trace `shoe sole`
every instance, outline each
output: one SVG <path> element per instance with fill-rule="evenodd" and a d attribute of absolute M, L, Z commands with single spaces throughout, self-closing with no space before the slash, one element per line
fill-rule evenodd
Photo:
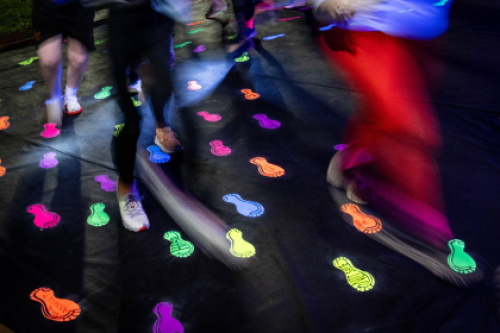
<path fill-rule="evenodd" d="M 181 151 L 184 149 L 182 148 L 178 150 L 172 151 L 165 148 L 160 142 L 157 138 L 156 136 L 154 141 L 157 146 L 161 148 L 160 149 L 165 153 L 170 154 L 180 151 Z"/>
<path fill-rule="evenodd" d="M 68 112 L 70 111 L 66 108 L 68 107 L 65 107 L 65 112 L 66 114 L 71 116 L 72 115 L 80 114 L 82 112 L 82 108 L 80 108 L 80 110 L 73 112 Z"/>

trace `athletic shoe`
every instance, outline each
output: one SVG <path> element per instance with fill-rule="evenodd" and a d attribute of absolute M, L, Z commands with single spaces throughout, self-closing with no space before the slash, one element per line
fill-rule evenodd
<path fill-rule="evenodd" d="M 70 96 L 64 95 L 64 107 L 66 114 L 71 115 L 75 115 L 81 113 L 82 111 L 81 105 L 80 105 L 76 96 Z"/>
<path fill-rule="evenodd" d="M 147 216 L 144 210 L 138 193 L 134 183 L 134 190 L 120 197 L 117 190 L 117 195 L 122 222 L 126 229 L 134 232 L 138 232 L 143 231 L 149 229 L 150 224 Z"/>
<path fill-rule="evenodd" d="M 129 93 L 134 94 L 138 94 L 141 90 L 142 85 L 142 81 L 140 79 L 135 82 L 136 83 L 129 84 L 128 89 Z"/>
<path fill-rule="evenodd" d="M 183 150 L 181 143 L 177 140 L 177 136 L 175 132 L 172 131 L 170 127 L 166 127 L 162 129 L 157 127 L 156 131 L 155 144 L 160 147 L 162 151 L 169 154 L 172 153 Z"/>
<path fill-rule="evenodd" d="M 206 15 L 206 17 L 207 19 L 214 18 L 228 9 L 227 4 L 223 1 L 216 2 L 214 1 L 211 6 L 210 10 Z"/>

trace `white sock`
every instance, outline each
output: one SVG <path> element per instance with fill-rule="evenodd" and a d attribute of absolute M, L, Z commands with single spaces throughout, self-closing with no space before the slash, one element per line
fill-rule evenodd
<path fill-rule="evenodd" d="M 65 95 L 69 97 L 76 97 L 76 93 L 78 88 L 71 88 L 67 86 L 65 88 Z"/>
<path fill-rule="evenodd" d="M 61 101 L 61 96 L 52 96 L 49 100 L 45 101 L 46 106 L 47 105 L 50 105 L 55 103 L 59 103 L 60 105 Z"/>

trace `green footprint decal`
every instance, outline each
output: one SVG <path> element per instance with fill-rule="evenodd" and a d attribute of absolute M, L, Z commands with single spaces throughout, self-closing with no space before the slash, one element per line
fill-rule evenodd
<path fill-rule="evenodd" d="M 238 62 L 245 62 L 251 59 L 248 57 L 248 53 L 247 52 L 243 52 L 243 54 L 239 57 L 235 58 L 235 61 Z"/>
<path fill-rule="evenodd" d="M 341 270 L 345 273 L 348 283 L 354 288 L 359 291 L 367 291 L 373 288 L 375 281 L 373 276 L 367 272 L 361 270 L 353 266 L 352 262 L 348 259 L 344 257 L 339 257 L 333 261 L 333 265 L 337 268 Z"/>
<path fill-rule="evenodd" d="M 476 269 L 476 264 L 474 260 L 471 256 L 464 252 L 465 244 L 462 240 L 455 239 L 448 242 L 448 246 L 450 247 L 451 252 L 448 258 L 448 263 L 451 268 L 457 272 L 461 274 L 466 274 L 474 272 Z"/>
<path fill-rule="evenodd" d="M 233 35 L 226 37 L 231 40 L 237 37 L 237 34 L 235 34 Z"/>
<path fill-rule="evenodd" d="M 181 48 L 187 45 L 192 43 L 193 42 L 189 41 L 187 42 L 186 42 L 182 44 L 174 45 L 174 48 Z"/>
<path fill-rule="evenodd" d="M 196 30 L 187 32 L 187 34 L 192 34 L 206 30 L 204 29 L 198 29 Z"/>
<path fill-rule="evenodd" d="M 112 86 L 105 86 L 107 87 L 103 87 L 100 92 L 94 95 L 94 98 L 97 99 L 104 99 L 110 96 L 111 95 L 110 91 L 112 88 Z"/>
<path fill-rule="evenodd" d="M 119 137 L 120 134 L 123 129 L 123 128 L 125 124 L 119 124 L 114 126 L 115 130 L 113 134 L 115 137 Z"/>
<path fill-rule="evenodd" d="M 170 249 L 171 254 L 175 256 L 180 258 L 184 258 L 189 256 L 193 253 L 194 249 L 194 245 L 190 242 L 182 239 L 180 233 L 176 231 L 169 231 L 164 234 L 164 238 L 171 242 Z"/>
<path fill-rule="evenodd" d="M 142 105 L 142 103 L 140 101 L 136 100 L 133 98 L 131 98 L 132 101 L 134 105 L 134 107 L 138 107 Z"/>
<path fill-rule="evenodd" d="M 38 57 L 31 57 L 31 58 L 25 61 L 19 63 L 19 65 L 24 66 L 26 66 L 31 64 L 36 60 L 40 58 Z"/>
<path fill-rule="evenodd" d="M 91 214 L 87 219 L 88 224 L 92 225 L 93 226 L 98 227 L 106 225 L 109 221 L 110 219 L 108 215 L 104 212 L 105 205 L 102 203 L 95 203 L 97 204 L 93 204 L 90 208 L 91 212 Z"/>
<path fill-rule="evenodd" d="M 98 45 L 103 43 L 107 41 L 107 38 L 100 40 L 94 42 L 95 45 Z"/>

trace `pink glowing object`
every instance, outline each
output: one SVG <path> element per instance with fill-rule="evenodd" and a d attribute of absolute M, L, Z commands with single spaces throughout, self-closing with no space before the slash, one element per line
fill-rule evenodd
<path fill-rule="evenodd" d="M 57 136 L 60 134 L 60 130 L 55 127 L 56 125 L 56 123 L 47 123 L 49 124 L 44 124 L 44 128 L 46 128 L 41 132 L 41 136 L 45 138 L 52 138 Z"/>
<path fill-rule="evenodd" d="M 41 204 L 37 204 L 29 207 L 27 211 L 35 215 L 34 224 L 41 228 L 49 228 L 55 226 L 59 222 L 60 218 L 58 214 L 46 211 L 45 206 Z"/>
<path fill-rule="evenodd" d="M 153 329 L 153 333 L 183 333 L 184 331 L 182 324 L 176 319 L 171 316 L 172 311 L 174 307 L 169 303 L 165 302 L 161 302 L 156 305 L 153 311 L 157 316 L 158 318 L 154 325 Z"/>
<path fill-rule="evenodd" d="M 209 113 L 205 111 L 201 111 L 197 113 L 197 114 L 203 117 L 206 121 L 211 122 L 216 122 L 220 120 L 221 120 L 221 116 L 217 114 L 209 114 Z"/>
<path fill-rule="evenodd" d="M 273 129 L 277 128 L 281 126 L 280 122 L 270 119 L 267 118 L 267 115 L 263 114 L 257 114 L 253 116 L 253 118 L 259 120 L 259 125 L 264 128 L 269 129 Z"/>
<path fill-rule="evenodd" d="M 100 182 L 101 184 L 101 189 L 107 192 L 112 192 L 116 191 L 117 182 L 110 179 L 109 178 L 107 175 L 99 175 L 94 178 L 94 179 L 96 182 Z"/>
<path fill-rule="evenodd" d="M 198 47 L 193 50 L 193 52 L 197 53 L 205 51 L 206 49 L 204 45 L 199 45 Z"/>
<path fill-rule="evenodd" d="M 212 145 L 211 152 L 211 153 L 217 156 L 226 156 L 230 154 L 231 153 L 231 149 L 230 148 L 223 145 L 222 141 L 218 140 L 213 140 L 215 141 L 210 142 L 211 147 Z"/>
<path fill-rule="evenodd" d="M 287 18 L 279 19 L 279 21 L 286 21 L 295 19 L 299 19 L 302 17 L 298 16 L 296 17 Z"/>
<path fill-rule="evenodd" d="M 336 150 L 341 151 L 348 147 L 348 145 L 346 144 L 337 144 L 339 145 L 335 145 L 334 148 Z"/>
<path fill-rule="evenodd" d="M 41 160 L 39 164 L 41 168 L 48 169 L 55 167 L 58 163 L 57 159 L 55 157 L 56 153 L 54 152 L 50 152 L 45 154 L 44 155 L 44 159 Z"/>

